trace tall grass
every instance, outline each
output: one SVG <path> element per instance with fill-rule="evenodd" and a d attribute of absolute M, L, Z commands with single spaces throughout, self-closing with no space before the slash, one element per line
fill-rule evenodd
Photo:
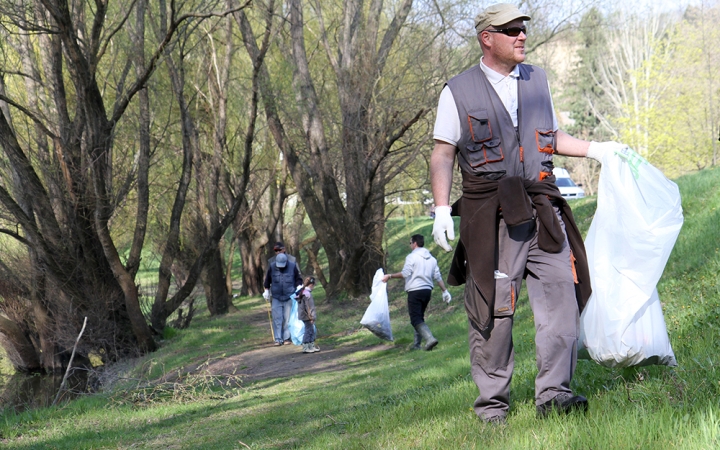
<path fill-rule="evenodd" d="M 0 417 L 0 442 L 7 448 L 170 448 L 437 449 L 526 449 L 720 449 L 720 358 L 718 352 L 720 317 L 720 289 L 718 281 L 720 234 L 720 170 L 706 170 L 677 180 L 682 193 L 685 223 L 658 289 L 679 367 L 673 368 L 654 366 L 617 370 L 602 367 L 590 361 L 579 361 L 572 388 L 590 399 L 588 415 L 554 416 L 544 420 L 536 418 L 534 403 L 535 354 L 532 315 L 526 298 L 520 298 L 514 331 L 517 364 L 511 387 L 512 403 L 507 426 L 494 427 L 481 424 L 471 409 L 478 392 L 469 375 L 467 320 L 462 303 L 462 288 L 450 288 L 455 300 L 446 306 L 435 292 L 426 320 L 441 343 L 431 352 L 408 351 L 412 337 L 401 281 L 389 284 L 395 342 L 387 346 L 357 324 L 368 302 L 330 303 L 317 291 L 319 345 L 325 349 L 351 347 L 355 349 L 330 369 L 232 386 L 195 386 L 194 395 L 150 398 L 139 396 L 138 379 L 149 383 L 175 370 L 245 352 L 269 341 L 267 327 L 256 326 L 248 319 L 261 320 L 265 305 L 261 298 L 235 299 L 240 311 L 214 320 L 201 313 L 188 330 L 180 330 L 155 353 L 137 361 L 109 391 L 77 400 L 58 407 L 19 413 L 7 411 Z M 421 232 L 446 273 L 451 255 L 443 253 L 430 241 L 431 219 L 422 217 L 411 220 L 396 219 L 387 224 L 388 271 L 399 271 L 408 250 L 409 235 Z M 576 219 L 583 231 L 589 226 L 596 203 L 592 197 L 573 203 Z"/>

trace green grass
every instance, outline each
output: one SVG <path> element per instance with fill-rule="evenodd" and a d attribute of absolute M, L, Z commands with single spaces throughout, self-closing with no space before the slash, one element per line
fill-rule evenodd
<path fill-rule="evenodd" d="M 139 398 L 139 385 L 182 368 L 243 353 L 268 340 L 268 328 L 251 323 L 266 314 L 262 298 L 236 298 L 239 311 L 213 320 L 203 310 L 186 330 L 174 330 L 159 351 L 138 360 L 108 392 L 89 396 L 56 407 L 18 413 L 7 411 L 0 418 L 0 444 L 5 448 L 179 448 L 428 449 L 709 449 L 720 448 L 720 358 L 717 351 L 720 334 L 720 219 L 720 170 L 706 170 L 677 180 L 682 193 L 685 223 L 658 289 L 679 367 L 673 368 L 654 366 L 621 370 L 608 369 L 589 361 L 579 361 L 572 388 L 591 399 L 589 414 L 537 420 L 534 405 L 534 328 L 526 297 L 520 299 L 514 331 L 516 367 L 511 389 L 513 398 L 507 427 L 482 426 L 471 409 L 478 392 L 469 375 L 467 321 L 462 302 L 462 288 L 450 288 L 455 300 L 448 306 L 441 302 L 436 291 L 426 319 L 440 343 L 433 352 L 408 352 L 412 336 L 400 280 L 389 282 L 395 342 L 387 346 L 357 324 L 368 301 L 327 302 L 321 289 L 316 292 L 320 347 L 354 346 L 357 350 L 340 360 L 343 368 L 227 386 L 190 380 L 176 397 Z M 408 248 L 409 235 L 421 232 L 446 273 L 452 255 L 441 252 L 430 239 L 431 219 L 423 217 L 410 220 L 394 219 L 388 223 L 387 244 L 389 271 L 400 271 Z M 572 203 L 580 230 L 587 231 L 595 208 L 594 197 Z"/>

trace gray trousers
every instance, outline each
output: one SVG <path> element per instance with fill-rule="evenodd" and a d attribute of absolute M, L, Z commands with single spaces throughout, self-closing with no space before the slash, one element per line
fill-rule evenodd
<path fill-rule="evenodd" d="M 538 372 L 535 382 L 535 401 L 537 405 L 547 402 L 560 393 L 570 393 L 570 383 L 577 363 L 577 342 L 579 330 L 579 318 L 571 262 L 571 255 L 567 238 L 563 250 L 556 254 L 544 252 L 538 246 L 536 221 L 510 228 L 501 219 L 499 228 L 498 247 L 498 272 L 496 276 L 496 289 L 494 317 L 487 330 L 481 331 L 469 324 L 469 341 L 471 361 L 471 373 L 480 393 L 474 404 L 475 414 L 484 419 L 506 415 L 509 409 L 510 387 L 514 364 L 514 353 L 512 337 L 513 315 L 524 275 L 526 275 L 527 287 L 536 329 L 536 360 Z"/>
<path fill-rule="evenodd" d="M 272 314 L 273 330 L 275 341 L 280 342 L 291 339 L 290 332 L 288 324 L 292 307 L 292 300 L 282 301 L 275 299 L 277 298 L 272 298 Z"/>

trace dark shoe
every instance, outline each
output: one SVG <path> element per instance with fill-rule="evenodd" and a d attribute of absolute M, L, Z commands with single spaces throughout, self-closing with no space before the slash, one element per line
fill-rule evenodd
<path fill-rule="evenodd" d="M 438 343 L 438 340 L 434 338 L 429 328 L 425 322 L 421 322 L 414 327 L 416 331 L 420 334 L 425 341 L 425 345 L 423 348 L 424 350 L 429 351 L 433 349 Z"/>
<path fill-rule="evenodd" d="M 558 395 L 549 401 L 535 407 L 540 417 L 546 417 L 551 414 L 552 410 L 558 413 L 567 414 L 574 411 L 587 412 L 588 408 L 588 401 L 585 397 L 577 395 L 575 396 L 569 393 L 563 393 Z"/>
<path fill-rule="evenodd" d="M 284 345 L 288 345 L 292 344 L 292 341 L 290 340 L 285 340 L 284 343 Z"/>
<path fill-rule="evenodd" d="M 282 342 L 276 341 L 274 344 L 274 346 L 282 346 L 283 344 Z"/>
<path fill-rule="evenodd" d="M 507 424 L 507 420 L 505 416 L 500 415 L 496 415 L 488 418 L 481 418 L 481 421 L 485 424 L 493 426 L 502 426 Z"/>

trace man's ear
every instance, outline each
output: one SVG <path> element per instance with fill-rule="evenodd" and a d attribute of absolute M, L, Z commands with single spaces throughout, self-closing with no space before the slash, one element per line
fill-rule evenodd
<path fill-rule="evenodd" d="M 492 33 L 488 32 L 481 32 L 476 36 L 478 36 L 478 40 L 482 49 L 484 54 L 485 49 L 488 49 L 492 47 L 493 42 L 493 38 Z"/>

